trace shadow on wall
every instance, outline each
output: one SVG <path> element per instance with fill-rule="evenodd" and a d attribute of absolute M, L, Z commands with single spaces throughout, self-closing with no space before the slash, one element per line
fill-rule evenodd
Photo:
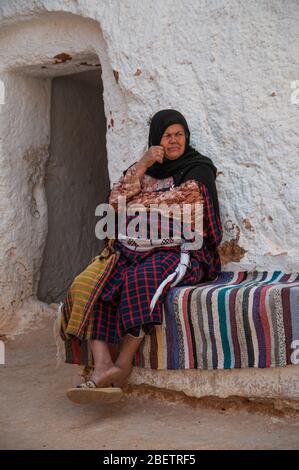
<path fill-rule="evenodd" d="M 110 187 L 107 163 L 106 140 L 106 123 L 102 93 L 103 87 L 100 72 L 96 70 L 59 77 L 52 80 L 50 156 L 47 163 L 45 184 L 48 208 L 48 231 L 38 291 L 38 298 L 49 303 L 62 300 L 67 289 L 76 275 L 83 270 L 98 253 L 103 243 L 95 237 L 95 228 L 96 222 L 95 207 L 106 199 Z"/>

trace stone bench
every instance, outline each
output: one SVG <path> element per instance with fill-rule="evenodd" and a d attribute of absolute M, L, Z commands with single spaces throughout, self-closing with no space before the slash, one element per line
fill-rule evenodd
<path fill-rule="evenodd" d="M 135 368 L 130 382 L 137 385 L 142 383 L 184 392 L 193 396 L 239 396 L 267 398 L 299 399 L 299 273 L 285 274 L 281 272 L 253 272 L 223 272 L 213 281 L 196 286 L 171 289 L 165 303 L 163 325 L 156 326 L 154 334 L 146 337 L 135 357 Z"/>

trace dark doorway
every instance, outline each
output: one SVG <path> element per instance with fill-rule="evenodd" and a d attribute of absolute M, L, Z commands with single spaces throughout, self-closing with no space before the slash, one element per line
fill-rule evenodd
<path fill-rule="evenodd" d="M 48 231 L 38 291 L 38 298 L 49 303 L 62 300 L 67 289 L 76 275 L 84 269 L 99 252 L 103 243 L 96 238 L 95 233 L 96 218 L 95 207 L 106 199 L 110 185 L 107 165 L 106 142 L 106 122 L 104 111 L 102 83 L 100 71 L 96 70 L 55 78 L 52 82 L 51 113 L 51 133 L 50 154 L 46 171 L 46 191 L 48 207 Z"/>

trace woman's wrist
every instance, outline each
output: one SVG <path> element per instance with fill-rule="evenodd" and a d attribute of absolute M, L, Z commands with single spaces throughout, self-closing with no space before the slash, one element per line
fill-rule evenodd
<path fill-rule="evenodd" d="M 145 173 L 147 170 L 147 166 L 144 161 L 139 160 L 141 161 L 137 162 L 135 168 L 136 168 L 136 172 L 138 175 L 138 177 L 142 177 Z"/>

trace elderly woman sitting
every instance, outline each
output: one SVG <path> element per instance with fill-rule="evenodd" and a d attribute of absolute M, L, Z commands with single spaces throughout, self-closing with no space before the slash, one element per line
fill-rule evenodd
<path fill-rule="evenodd" d="M 109 202 L 115 210 L 119 209 L 120 196 L 125 197 L 126 221 L 125 230 L 118 228 L 116 240 L 109 241 L 105 267 L 96 283 L 97 287 L 83 309 L 88 312 L 83 321 L 85 327 L 73 330 L 69 327 L 72 322 L 74 296 L 68 295 L 62 309 L 63 317 L 61 335 L 63 339 L 81 348 L 87 343 L 92 354 L 93 372 L 89 380 L 68 392 L 68 397 L 77 402 L 86 402 L 112 394 L 116 395 L 131 373 L 133 360 L 145 334 L 151 334 L 155 326 L 163 322 L 163 302 L 170 288 L 175 285 L 193 285 L 213 279 L 222 270 L 217 248 L 222 238 L 217 192 L 215 184 L 216 169 L 211 160 L 190 147 L 190 131 L 184 116 L 176 110 L 161 110 L 151 118 L 148 147 L 141 159 L 129 168 L 111 190 Z M 144 233 L 134 236 L 126 229 L 132 221 L 132 209 L 143 209 L 146 223 L 142 224 Z M 170 217 L 164 209 L 174 205 L 182 209 L 189 204 L 191 217 L 189 224 L 173 213 Z M 115 361 L 111 357 L 111 345 L 121 342 L 121 349 Z M 153 236 L 154 231 L 163 232 L 166 218 L 171 232 L 164 236 Z M 153 224 L 153 205 L 164 208 Z M 196 219 L 202 218 L 203 228 L 198 238 Z M 71 363 L 85 363 L 74 354 Z M 107 270 L 108 259 L 114 261 Z"/>

